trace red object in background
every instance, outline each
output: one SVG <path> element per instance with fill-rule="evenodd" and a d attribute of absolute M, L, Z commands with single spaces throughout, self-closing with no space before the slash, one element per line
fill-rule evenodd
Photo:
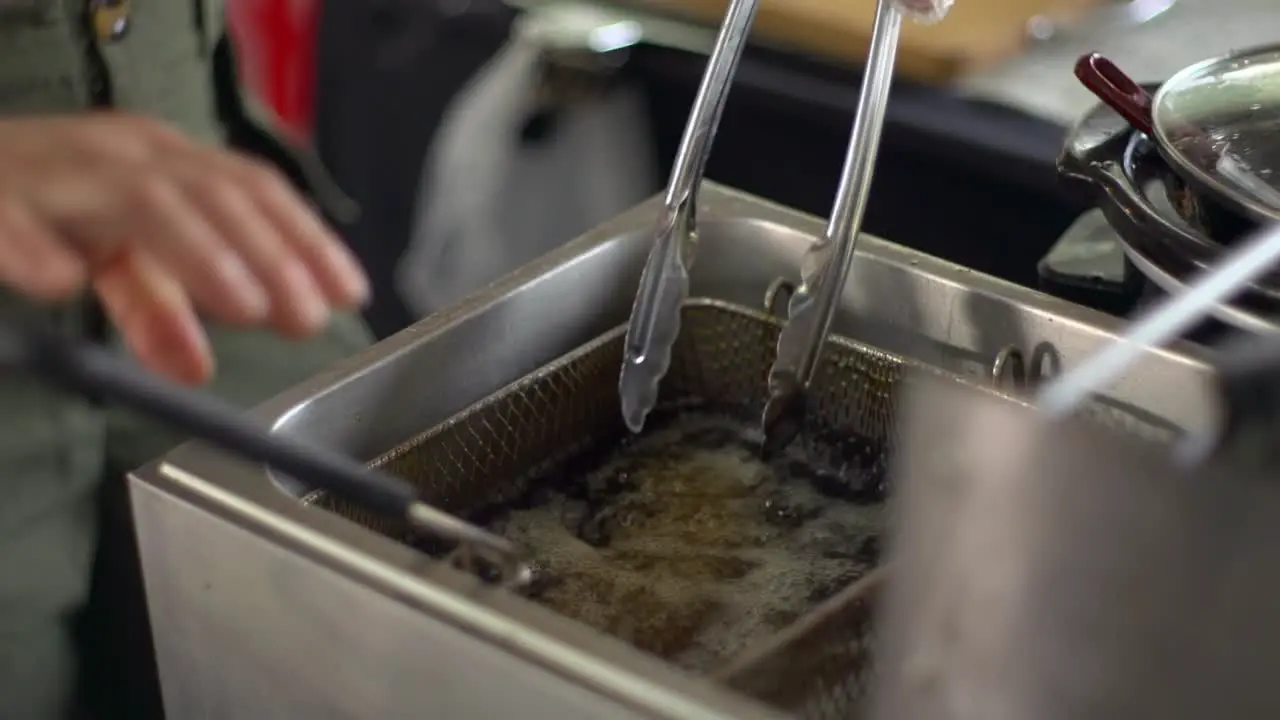
<path fill-rule="evenodd" d="M 317 42 L 322 0 L 228 0 L 227 5 L 227 23 L 237 54 L 241 82 L 273 115 L 278 124 L 274 129 L 291 142 L 301 145 L 311 145 L 314 135 L 316 84 Z"/>

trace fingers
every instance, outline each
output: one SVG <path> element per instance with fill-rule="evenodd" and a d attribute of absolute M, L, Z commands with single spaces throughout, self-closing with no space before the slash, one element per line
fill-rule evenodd
<path fill-rule="evenodd" d="M 69 298 L 81 290 L 86 278 L 85 262 L 70 248 L 26 206 L 18 203 L 0 203 L 0 283 L 20 293 L 42 300 L 59 300 Z"/>
<path fill-rule="evenodd" d="M 185 384 L 198 385 L 208 381 L 213 371 L 213 359 L 201 324 L 182 286 L 157 263 L 141 253 L 124 250 L 97 268 L 94 285 L 106 311 L 140 361 L 149 368 Z M 88 274 L 88 264 L 47 227 L 24 205 L 3 202 L 0 206 L 0 283 L 37 299 L 56 300 L 72 297 L 82 290 Z"/>
<path fill-rule="evenodd" d="M 278 174 L 233 154 L 193 146 L 165 157 L 164 163 L 144 170 L 132 168 L 106 185 L 100 176 L 66 177 L 59 180 L 59 191 L 41 207 L 47 215 L 59 219 L 59 230 L 78 241 L 77 248 L 94 262 L 98 255 L 110 255 L 120 244 L 133 243 L 151 253 L 182 282 L 201 309 L 223 322 L 257 325 L 266 321 L 283 333 L 295 337 L 310 335 L 325 327 L 331 310 L 352 308 L 366 301 L 369 290 L 364 273 L 346 248 Z"/>
<path fill-rule="evenodd" d="M 0 222 L 16 239 L 0 246 L 0 283 L 26 282 L 21 288 L 28 293 L 58 294 L 83 282 L 86 272 L 98 280 L 97 265 L 113 262 L 121 249 L 136 249 L 148 264 L 121 275 L 117 269 L 107 274 L 107 283 L 120 303 L 122 279 L 151 279 L 150 294 L 129 298 L 154 297 L 160 288 L 149 267 L 177 283 L 200 310 L 221 321 L 239 324 L 268 324 L 293 337 L 320 331 L 332 310 L 350 308 L 364 302 L 370 294 L 367 279 L 352 255 L 280 174 L 246 157 L 197 145 L 160 124 L 109 114 L 86 120 L 65 120 L 43 125 L 11 123 L 11 134 L 25 130 L 31 142 L 11 143 L 6 156 L 30 165 L 25 173 L 0 171 L 0 198 L 11 197 L 25 209 Z M 44 274 L 30 275 L 30 269 L 39 266 Z"/>
<path fill-rule="evenodd" d="M 310 271 L 322 292 L 336 307 L 349 308 L 367 302 L 370 290 L 365 272 L 342 240 L 330 230 L 293 189 L 288 180 L 274 168 L 247 158 L 223 153 L 213 154 L 212 161 L 225 169 L 227 176 L 235 179 L 237 187 L 249 198 L 256 202 L 258 209 L 280 234 L 286 245 Z"/>
<path fill-rule="evenodd" d="M 131 352 L 149 369 L 186 385 L 201 385 L 211 378 L 214 368 L 214 358 L 201 322 L 180 281 L 149 255 L 134 251 L 126 251 L 95 271 L 93 287 L 111 321 L 121 334 Z"/>
<path fill-rule="evenodd" d="M 229 248 L 236 252 L 263 287 L 270 299 L 272 325 L 288 336 L 299 337 L 309 335 L 326 326 L 330 311 L 330 301 L 309 269 L 293 250 L 282 231 L 266 214 L 259 203 L 225 173 L 211 174 L 207 169 L 203 175 L 189 174 L 182 178 L 186 196 L 218 232 Z"/>
<path fill-rule="evenodd" d="M 141 164 L 152 160 L 164 153 L 180 150 L 191 146 L 192 142 L 176 129 L 160 121 L 141 116 L 112 112 L 98 112 L 88 116 L 72 116 L 55 121 L 74 125 L 74 131 L 66 134 L 79 143 L 85 154 L 118 162 Z"/>
<path fill-rule="evenodd" d="M 216 319 L 229 323 L 248 324 L 261 322 L 269 315 L 269 299 L 250 269 L 166 173 L 128 168 L 126 172 L 62 175 L 43 184 L 41 193 L 31 197 L 31 205 L 44 217 L 91 268 L 115 258 L 122 247 L 143 246 L 180 281 L 200 307 Z"/>
<path fill-rule="evenodd" d="M 179 280 L 197 304 L 214 318 L 233 324 L 258 324 L 269 318 L 271 313 L 271 298 L 251 264 L 227 239 L 225 229 L 211 220 L 198 203 L 166 176 L 158 176 L 138 183 L 132 200 L 136 207 L 131 219 L 123 219 L 130 224 L 115 230 L 151 255 Z"/>
<path fill-rule="evenodd" d="M 370 293 L 364 272 L 341 240 L 324 225 L 279 173 L 245 157 L 207 150 L 195 156 L 192 165 L 185 165 L 179 173 L 186 195 L 245 262 L 271 298 L 273 324 L 280 332 L 294 337 L 311 335 L 325 326 L 332 310 L 350 308 L 364 303 Z"/>

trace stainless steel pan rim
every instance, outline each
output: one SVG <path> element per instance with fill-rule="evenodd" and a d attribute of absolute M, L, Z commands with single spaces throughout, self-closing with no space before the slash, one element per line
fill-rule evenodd
<path fill-rule="evenodd" d="M 1280 326 L 1275 319 L 1270 319 L 1235 305 L 1224 304 L 1216 307 L 1212 312 L 1213 317 L 1233 327 L 1250 332 L 1263 334 L 1280 333 Z M 1170 295 L 1177 295 L 1186 290 L 1186 283 L 1165 270 L 1127 243 L 1121 243 L 1123 251 L 1136 268 L 1155 285 Z"/>
<path fill-rule="evenodd" d="M 1180 138 L 1173 135 L 1173 129 L 1186 126 L 1186 121 L 1175 114 L 1177 96 L 1207 85 L 1222 73 L 1246 70 L 1253 65 L 1260 65 L 1280 81 L 1280 44 L 1241 50 L 1193 64 L 1176 73 L 1160 86 L 1153 96 L 1151 111 L 1156 143 L 1162 155 L 1184 178 L 1207 191 L 1213 198 L 1260 222 L 1280 222 L 1280 206 L 1269 203 L 1224 181 L 1219 174 L 1209 172 L 1178 149 Z M 1247 92 L 1260 93 L 1250 104 L 1242 103 L 1239 109 L 1272 112 L 1280 119 L 1280 83 L 1253 83 Z M 1214 93 L 1222 93 L 1240 83 L 1222 83 L 1218 77 Z"/>
<path fill-rule="evenodd" d="M 1225 248 L 1202 234 L 1171 207 L 1163 206 L 1162 189 L 1153 187 L 1158 181 L 1170 179 L 1160 144 L 1131 126 L 1131 120 L 1106 100 L 1088 111 L 1068 133 L 1058 164 L 1060 177 L 1082 186 L 1087 197 L 1095 203 L 1118 234 L 1123 251 L 1137 269 L 1165 292 L 1181 292 L 1183 274 L 1205 269 L 1216 262 Z M 1221 306 L 1214 316 L 1228 324 L 1252 332 L 1272 332 L 1277 322 L 1239 302 Z M 1277 298 L 1275 278 L 1270 275 L 1252 284 L 1246 297 L 1250 303 L 1267 306 Z M 1175 268 L 1169 259 L 1175 258 L 1187 268 Z"/>

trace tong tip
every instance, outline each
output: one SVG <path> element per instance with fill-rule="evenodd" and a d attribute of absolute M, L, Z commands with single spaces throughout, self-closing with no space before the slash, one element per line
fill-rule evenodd
<path fill-rule="evenodd" d="M 762 456 L 767 459 L 775 457 L 789 446 L 800 434 L 802 420 L 806 410 L 806 395 L 798 388 L 786 388 L 772 392 L 763 412 L 762 421 L 763 439 L 761 449 Z"/>
<path fill-rule="evenodd" d="M 648 360 L 633 360 L 628 358 L 624 361 L 619 381 L 619 392 L 622 415 L 625 423 L 630 431 L 637 434 L 642 431 L 648 415 L 656 405 L 658 385 L 664 372 L 658 373 Z"/>

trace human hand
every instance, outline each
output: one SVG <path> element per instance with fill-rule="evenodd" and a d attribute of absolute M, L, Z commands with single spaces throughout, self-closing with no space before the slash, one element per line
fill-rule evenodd
<path fill-rule="evenodd" d="M 197 312 L 229 324 L 270 327 L 289 337 L 305 337 L 324 328 L 332 311 L 361 305 L 369 295 L 368 281 L 353 256 L 276 171 L 248 157 L 197 144 L 158 122 L 121 114 L 0 120 L 0 284 L 33 299 L 52 301 L 70 299 L 90 287 L 136 356 L 151 369 L 188 384 L 201 384 L 213 374 L 213 358 Z"/>

